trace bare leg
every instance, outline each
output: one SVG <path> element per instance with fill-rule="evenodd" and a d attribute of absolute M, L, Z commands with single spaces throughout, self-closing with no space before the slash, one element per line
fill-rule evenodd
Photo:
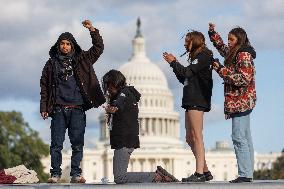
<path fill-rule="evenodd" d="M 195 156 L 196 160 L 196 172 L 202 174 L 203 174 L 205 166 L 205 152 L 204 147 L 202 129 L 203 131 L 203 116 L 204 112 L 195 110 L 189 110 L 187 113 L 188 118 L 188 122 L 190 126 L 190 135 L 192 135 L 192 140 L 191 138 L 193 148 L 192 150 Z"/>
<path fill-rule="evenodd" d="M 196 159 L 196 152 L 193 141 L 194 133 L 188 118 L 189 117 L 188 112 L 185 112 L 185 121 L 186 137 L 186 141 L 191 148 L 192 151 Z M 207 172 L 209 171 L 205 158 L 204 159 L 204 167 L 203 172 Z"/>

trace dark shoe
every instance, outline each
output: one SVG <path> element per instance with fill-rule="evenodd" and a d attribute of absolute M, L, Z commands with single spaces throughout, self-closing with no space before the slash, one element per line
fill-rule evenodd
<path fill-rule="evenodd" d="M 163 179 L 162 183 L 163 182 L 179 182 L 179 180 L 175 178 L 172 174 L 169 173 L 164 169 L 160 166 L 157 166 L 156 174 L 157 172 Z"/>
<path fill-rule="evenodd" d="M 53 175 L 46 181 L 49 183 L 58 183 L 59 182 L 61 177 L 58 175 Z"/>
<path fill-rule="evenodd" d="M 239 177 L 234 180 L 228 181 L 231 183 L 239 183 L 248 182 L 252 182 L 252 178 L 243 177 Z"/>
<path fill-rule="evenodd" d="M 87 181 L 84 179 L 85 178 L 80 175 L 78 176 L 72 176 L 71 181 L 70 179 L 70 183 L 84 183 Z"/>
<path fill-rule="evenodd" d="M 200 177 L 199 177 L 194 174 L 193 173 L 190 177 L 186 178 L 182 178 L 182 182 L 205 182 L 206 180 L 205 176 L 203 175 Z"/>
<path fill-rule="evenodd" d="M 213 176 L 209 170 L 208 172 L 204 172 L 204 174 L 206 181 L 209 181 L 213 179 Z"/>

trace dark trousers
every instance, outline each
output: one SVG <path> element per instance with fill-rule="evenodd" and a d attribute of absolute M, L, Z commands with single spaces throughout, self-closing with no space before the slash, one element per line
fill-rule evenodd
<path fill-rule="evenodd" d="M 63 148 L 63 144 L 65 137 L 66 130 L 68 127 L 68 133 L 71 145 L 72 150 L 71 165 L 71 169 L 70 176 L 74 176 L 81 175 L 82 171 L 80 167 L 80 163 L 83 157 L 84 136 L 85 132 L 86 122 L 86 117 L 85 112 L 81 109 L 73 108 L 69 108 L 55 107 L 52 117 L 51 126 L 51 144 L 50 148 L 51 162 L 51 167 L 50 171 L 51 175 L 62 175 L 62 169 L 60 168 L 62 163 L 62 154 L 61 152 Z"/>
<path fill-rule="evenodd" d="M 114 150 L 113 163 L 113 168 L 114 182 L 118 184 L 129 183 L 149 183 L 153 182 L 155 176 L 155 172 L 127 172 L 127 170 L 130 158 L 131 155 L 134 150 L 134 148 L 130 148 L 123 147 L 123 148 Z"/>

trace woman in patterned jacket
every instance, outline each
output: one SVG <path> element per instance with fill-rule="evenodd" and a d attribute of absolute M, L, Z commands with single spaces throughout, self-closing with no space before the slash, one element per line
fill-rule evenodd
<path fill-rule="evenodd" d="M 224 108 L 226 119 L 232 118 L 232 139 L 236 155 L 238 167 L 238 173 L 239 177 L 234 180 L 230 181 L 232 183 L 251 182 L 253 178 L 254 162 L 254 152 L 250 128 L 250 114 L 255 106 L 256 102 L 255 77 L 255 67 L 253 61 L 256 57 L 256 53 L 254 49 L 251 45 L 244 29 L 237 27 L 231 30 L 228 35 L 228 46 L 224 44 L 219 34 L 214 30 L 216 25 L 209 23 L 209 36 L 213 44 L 224 58 L 224 66 L 217 61 L 213 63 L 213 68 L 224 81 L 224 95 L 225 97 Z"/>

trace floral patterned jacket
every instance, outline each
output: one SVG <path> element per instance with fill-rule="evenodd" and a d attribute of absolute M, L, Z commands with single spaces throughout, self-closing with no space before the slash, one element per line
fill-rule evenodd
<path fill-rule="evenodd" d="M 224 79 L 224 93 L 225 99 L 224 106 L 224 110 L 226 118 L 230 118 L 230 114 L 244 112 L 248 110 L 251 110 L 255 107 L 256 103 L 255 75 L 255 67 L 253 61 L 256 57 L 256 53 L 252 47 L 248 46 L 246 47 L 241 47 L 238 51 L 235 57 L 233 62 L 228 63 L 221 67 L 218 71 L 219 76 Z M 208 33 L 211 41 L 216 48 L 219 52 L 221 56 L 225 57 L 229 50 L 228 46 L 224 44 L 222 39 L 218 33 L 210 30 Z"/>

